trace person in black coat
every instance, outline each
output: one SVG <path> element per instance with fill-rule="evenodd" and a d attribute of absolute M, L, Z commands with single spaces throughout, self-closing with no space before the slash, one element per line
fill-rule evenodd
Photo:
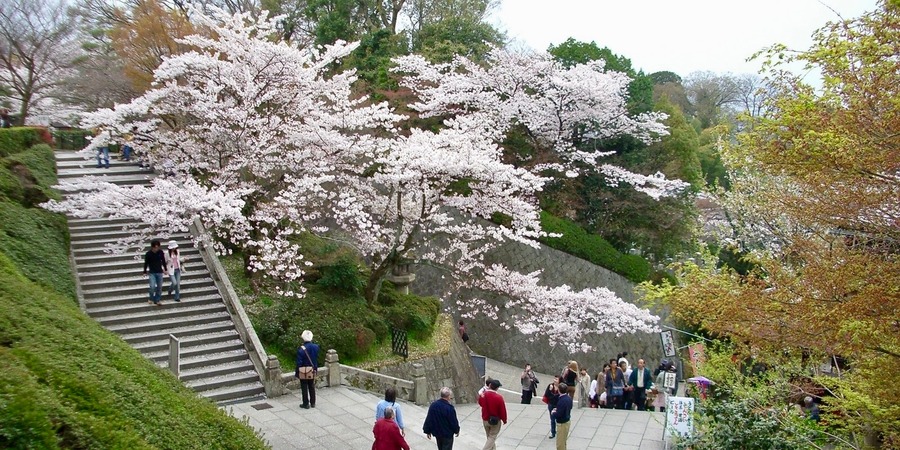
<path fill-rule="evenodd" d="M 560 394 L 558 387 L 560 380 L 560 376 L 555 376 L 553 382 L 549 384 L 545 390 L 544 397 L 547 401 L 548 411 L 552 412 L 557 406 Z M 550 438 L 556 438 L 556 429 L 557 423 L 554 415 L 551 412 L 550 417 L 550 426 L 551 430 Z"/>
<path fill-rule="evenodd" d="M 295 376 L 300 377 L 301 368 L 312 368 L 313 374 L 313 379 L 300 379 L 302 400 L 301 408 L 308 409 L 311 407 L 315 408 L 316 399 L 315 386 L 315 375 L 318 367 L 317 362 L 318 360 L 319 346 L 312 342 L 313 338 L 313 334 L 309 329 L 302 332 L 301 337 L 304 342 L 298 349 L 296 361 L 297 365 Z"/>

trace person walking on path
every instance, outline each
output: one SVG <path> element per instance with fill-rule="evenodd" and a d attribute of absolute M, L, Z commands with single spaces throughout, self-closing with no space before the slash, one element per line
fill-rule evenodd
<path fill-rule="evenodd" d="M 558 434 L 556 444 L 557 450 L 565 450 L 567 445 L 567 438 L 569 434 L 570 427 L 571 413 L 573 405 L 573 400 L 568 394 L 570 388 L 564 383 L 560 383 L 559 388 L 560 396 L 556 407 L 551 412 L 551 416 L 555 417 L 557 424 L 557 430 Z"/>
<path fill-rule="evenodd" d="M 394 416 L 394 411 L 390 406 L 384 409 L 384 417 L 376 421 L 373 430 L 375 440 L 371 450 L 410 450 L 410 446 L 405 440 L 393 418 Z"/>
<path fill-rule="evenodd" d="M 402 435 L 405 437 L 405 429 L 403 421 L 401 409 L 396 403 L 396 390 L 392 387 L 388 387 L 385 391 L 384 399 L 376 405 L 375 417 L 376 421 L 384 417 L 385 408 L 390 408 L 394 410 L 395 421 L 399 428 Z"/>
<path fill-rule="evenodd" d="M 578 367 L 578 363 L 573 360 L 567 363 L 567 367 L 564 368 L 562 376 L 560 382 L 565 382 L 568 386 L 573 387 L 577 384 L 578 374 L 579 372 Z"/>
<path fill-rule="evenodd" d="M 649 369 L 645 367 L 645 363 L 643 359 L 639 359 L 637 362 L 637 368 L 632 371 L 628 385 L 634 388 L 631 393 L 633 402 L 637 407 L 638 411 L 646 411 L 647 395 L 647 390 L 651 388 L 653 384 L 650 371 Z"/>
<path fill-rule="evenodd" d="M 557 427 L 556 421 L 552 411 L 557 407 L 557 403 L 560 396 L 558 388 L 560 381 L 559 377 L 555 376 L 553 382 L 549 384 L 545 390 L 544 397 L 543 397 L 550 413 L 550 437 L 551 439 L 556 437 Z"/>
<path fill-rule="evenodd" d="M 531 365 L 526 363 L 523 371 L 520 377 L 522 389 L 522 397 L 521 404 L 530 404 L 532 399 L 536 392 L 537 386 L 539 382 L 532 369 Z"/>
<path fill-rule="evenodd" d="M 315 386 L 315 378 L 318 366 L 317 366 L 319 346 L 313 342 L 313 333 L 309 330 L 303 330 L 301 337 L 304 343 L 298 348 L 296 360 L 297 367 L 295 372 L 295 376 L 300 379 L 302 401 L 301 408 L 308 409 L 311 407 L 315 408 L 316 399 Z"/>
<path fill-rule="evenodd" d="M 168 271 L 165 255 L 161 250 L 161 245 L 159 240 L 152 240 L 150 250 L 145 254 L 143 270 L 143 275 L 148 275 L 149 269 L 149 299 L 148 303 L 158 306 L 160 305 L 163 280 L 163 276 Z"/>
<path fill-rule="evenodd" d="M 430 404 L 423 426 L 423 431 L 429 440 L 434 436 L 436 440 L 438 450 L 452 450 L 454 436 L 459 437 L 460 427 L 455 409 L 451 402 L 453 398 L 452 390 L 448 387 L 442 387 L 440 393 L 440 398 Z"/>
<path fill-rule="evenodd" d="M 168 271 L 170 283 L 168 289 L 168 294 L 172 296 L 174 291 L 174 302 L 180 302 L 180 282 L 183 271 L 183 267 L 180 258 L 177 241 L 171 240 L 168 244 L 168 250 L 169 264 Z"/>
<path fill-rule="evenodd" d="M 479 399 L 479 404 L 482 409 L 482 418 L 486 436 L 486 442 L 482 450 L 496 450 L 496 441 L 501 429 L 501 425 L 507 423 L 507 412 L 504 398 L 497 391 L 501 386 L 500 380 L 491 380 L 490 385 L 490 389 L 483 394 Z"/>

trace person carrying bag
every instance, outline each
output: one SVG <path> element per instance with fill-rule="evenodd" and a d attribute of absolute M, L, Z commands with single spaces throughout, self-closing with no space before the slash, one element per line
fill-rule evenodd
<path fill-rule="evenodd" d="M 317 365 L 319 349 L 318 345 L 312 342 L 313 338 L 313 334 L 310 330 L 306 330 L 300 335 L 304 343 L 299 347 L 297 352 L 295 376 L 300 379 L 302 400 L 301 408 L 307 409 L 315 407 L 316 400 L 315 389 L 315 379 L 318 367 Z"/>

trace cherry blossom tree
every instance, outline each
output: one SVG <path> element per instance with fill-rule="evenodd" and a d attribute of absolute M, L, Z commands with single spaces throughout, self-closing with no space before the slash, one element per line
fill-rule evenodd
<path fill-rule="evenodd" d="M 503 82 L 518 70 L 504 62 L 483 69 L 470 65 L 470 74 L 497 88 L 464 98 L 457 71 L 434 73 L 433 92 L 413 69 L 430 70 L 430 66 L 407 59 L 398 61 L 422 100 L 415 108 L 445 117 L 439 129 L 398 131 L 406 119 L 384 104 L 353 96 L 352 86 L 357 77 L 353 71 L 335 72 L 336 62 L 356 47 L 341 42 L 312 53 L 266 37 L 276 33 L 276 18 L 216 12 L 209 16 L 194 12 L 195 21 L 214 38 L 193 35 L 182 40 L 194 50 L 167 59 L 155 72 L 153 88 L 128 104 L 88 115 L 84 125 L 103 129 L 84 154 L 134 131 L 142 138 L 137 147 L 156 161 L 164 161 L 172 177 L 156 179 L 150 187 L 116 187 L 94 179 L 63 186 L 74 194 L 47 207 L 82 217 L 101 215 L 138 218 L 150 225 L 130 242 L 117 242 L 120 249 L 158 232 L 183 230 L 197 217 L 216 235 L 220 253 L 235 245 L 244 250 L 250 271 L 283 281 L 282 294 L 302 296 L 303 257 L 296 238 L 303 231 L 339 240 L 357 249 L 369 265 L 365 299 L 374 304 L 385 275 L 413 251 L 418 262 L 442 266 L 461 285 L 505 293 L 525 312 L 506 323 L 527 333 L 554 336 L 554 343 L 576 350 L 589 349 L 581 337 L 587 332 L 617 331 L 620 324 L 602 318 L 613 316 L 633 322 L 628 331 L 652 331 L 657 318 L 601 288 L 572 293 L 568 287 L 541 287 L 536 274 L 519 274 L 500 266 L 486 266 L 483 255 L 498 244 L 510 240 L 536 246 L 541 232 L 536 195 L 549 180 L 545 167 L 521 167 L 503 161 L 502 140 L 511 122 L 527 122 L 537 141 L 560 157 L 550 167 L 574 176 L 599 153 L 583 151 L 572 143 L 572 127 L 581 135 L 612 136 L 627 133 L 646 139 L 665 132 L 657 116 L 626 117 L 622 95 L 628 79 L 593 66 L 567 69 L 552 65 L 546 56 L 532 55 L 535 65 L 551 66 L 532 78 L 552 77 L 543 95 L 526 86 L 511 100 L 502 94 Z M 655 176 L 645 177 L 596 164 L 596 168 L 656 196 L 677 189 L 680 183 Z M 585 312 L 583 323 L 562 323 L 533 318 L 550 299 L 559 307 Z M 501 226 L 488 221 L 498 213 L 510 219 Z M 526 56 L 506 59 L 527 66 Z M 578 85 L 590 80 L 599 92 Z M 543 108 L 556 104 L 556 113 L 548 114 Z M 452 111 L 453 104 L 470 106 Z"/>

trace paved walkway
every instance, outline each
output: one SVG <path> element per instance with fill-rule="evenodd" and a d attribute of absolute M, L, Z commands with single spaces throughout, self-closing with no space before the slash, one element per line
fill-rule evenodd
<path fill-rule="evenodd" d="M 299 408 L 299 391 L 278 398 L 223 407 L 236 417 L 246 418 L 251 426 L 259 430 L 274 449 L 306 449 L 369 450 L 373 442 L 374 406 L 380 400 L 379 396 L 347 387 L 318 389 L 317 408 L 307 410 Z M 663 413 L 592 409 L 574 409 L 568 449 L 586 449 L 663 450 Z M 555 439 L 549 439 L 549 414 L 547 408 L 538 401 L 530 406 L 507 401 L 509 423 L 502 428 L 497 444 L 499 449 L 515 449 L 526 450 L 555 448 Z M 479 407 L 473 404 L 457 405 L 457 412 L 461 425 L 461 434 L 455 441 L 454 450 L 481 450 L 485 439 Z M 427 409 L 407 402 L 400 402 L 406 428 L 406 438 L 412 449 L 425 449 L 436 448 L 434 441 L 429 441 L 421 431 Z M 255 409 L 261 406 L 272 406 L 266 409 Z"/>

